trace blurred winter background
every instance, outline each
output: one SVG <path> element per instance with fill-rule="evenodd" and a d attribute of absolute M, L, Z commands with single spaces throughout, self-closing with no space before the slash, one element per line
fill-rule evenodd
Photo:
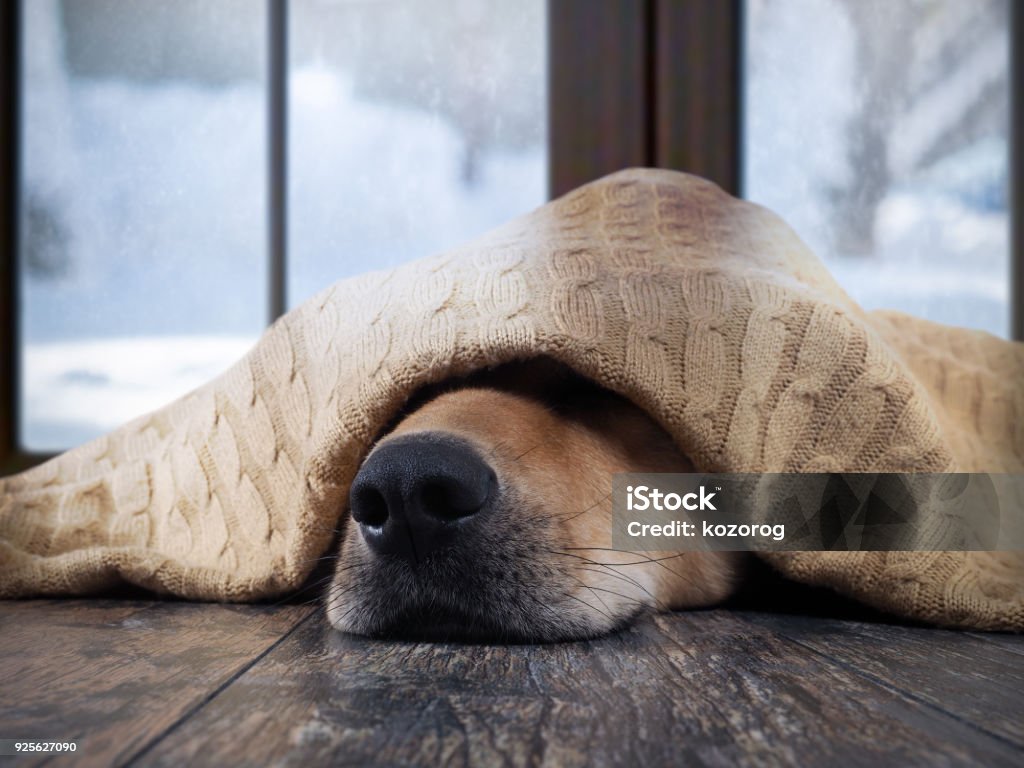
<path fill-rule="evenodd" d="M 169 401 L 213 377 L 245 352 L 267 324 L 266 3 L 246 0 L 30 0 L 24 2 L 23 187 L 21 437 L 23 446 L 36 451 L 63 450 Z M 410 0 L 294 0 L 290 1 L 288 302 L 292 306 L 341 277 L 393 265 L 454 246 L 547 201 L 545 0 L 452 0 L 441 5 Z"/>
<path fill-rule="evenodd" d="M 63 450 L 170 400 L 217 374 L 251 345 L 267 322 L 265 3 L 248 0 L 25 0 L 24 9 L 22 328 L 21 443 L 30 450 Z M 1008 66 L 1007 0 L 747 0 L 744 192 L 783 215 L 824 259 L 850 293 L 866 307 L 892 307 L 1006 336 L 1009 324 L 1007 180 Z M 545 0 L 290 0 L 288 301 L 292 305 L 340 277 L 422 256 L 461 242 L 540 204 L 547 198 Z"/>
<path fill-rule="evenodd" d="M 745 196 L 778 211 L 825 262 L 846 291 L 866 308 L 894 308 L 941 322 L 982 329 L 1006 338 L 1010 324 L 1009 291 L 1009 0 L 748 0 L 745 36 Z"/>

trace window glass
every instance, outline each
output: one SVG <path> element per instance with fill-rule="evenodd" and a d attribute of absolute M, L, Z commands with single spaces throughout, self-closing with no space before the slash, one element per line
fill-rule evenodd
<path fill-rule="evenodd" d="M 21 312 L 21 369 L 20 438 L 24 448 L 40 451 L 64 449 L 163 404 L 208 379 L 237 359 L 258 335 L 267 320 L 265 196 L 265 3 L 240 0 L 30 0 L 23 2 L 22 165 L 20 282 Z"/>
<path fill-rule="evenodd" d="M 455 0 L 441 4 L 402 0 L 363 2 L 329 0 L 295 0 L 290 4 L 289 153 L 289 298 L 292 305 L 339 278 L 372 269 L 384 268 L 458 244 L 545 202 L 547 186 L 546 129 L 546 3 L 542 0 Z"/>
<path fill-rule="evenodd" d="M 747 0 L 745 18 L 745 195 L 781 214 L 825 261 L 844 288 L 866 308 L 895 308 L 946 323 L 979 328 L 1004 337 L 1009 334 L 1008 85 L 1009 0 Z"/>

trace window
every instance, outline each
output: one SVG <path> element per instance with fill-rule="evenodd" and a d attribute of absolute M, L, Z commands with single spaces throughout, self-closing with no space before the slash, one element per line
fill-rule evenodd
<path fill-rule="evenodd" d="M 542 203 L 547 199 L 544 3 L 464 0 L 442 14 L 429 4 L 405 0 L 365 3 L 306 0 L 260 3 L 245 0 L 37 0 L 22 3 L 21 202 L 18 443 L 33 453 L 55 452 L 88 440 L 171 400 L 214 376 L 247 351 L 273 315 L 342 277 L 396 264 L 456 245 Z M 287 122 L 269 105 L 286 94 Z M 285 182 L 284 199 L 273 196 Z"/>
<path fill-rule="evenodd" d="M 416 0 L 153 0 L 141 11 L 133 0 L 27 0 L 0 4 L 0 182 L 0 239 L 21 259 L 0 258 L 0 473 L 38 461 L 214 375 L 247 347 L 270 319 L 336 278 L 439 251 L 601 175 L 632 165 L 688 170 L 771 207 L 789 220 L 863 305 L 892 305 L 948 322 L 986 327 L 1005 336 L 1012 312 L 1018 337 L 1023 334 L 1020 199 L 1021 153 L 1009 138 L 1020 132 L 1020 50 L 1021 4 L 1002 0 L 575 0 L 456 0 L 436 14 Z M 856 186 L 859 157 L 874 131 L 886 141 L 885 183 L 871 195 Z M 902 61 L 885 58 L 898 43 Z"/>
<path fill-rule="evenodd" d="M 411 0 L 364 3 L 293 0 L 289 5 L 289 195 L 288 300 L 291 307 L 340 278 L 369 270 L 389 267 L 457 245 L 547 201 L 546 48 L 545 0 L 461 0 L 443 6 Z"/>
<path fill-rule="evenodd" d="M 220 372 L 228 362 L 240 357 L 266 324 L 266 182 L 265 8 L 243 2 L 134 3 L 112 0 L 23 2 L 20 306 L 20 444 L 34 452 L 56 451 L 89 439 L 182 394 Z"/>
<path fill-rule="evenodd" d="M 744 195 L 780 213 L 823 260 L 841 285 L 865 308 L 894 308 L 944 323 L 978 328 L 1006 338 L 1010 333 L 1010 71 L 1009 0 L 755 0 L 747 1 Z"/>

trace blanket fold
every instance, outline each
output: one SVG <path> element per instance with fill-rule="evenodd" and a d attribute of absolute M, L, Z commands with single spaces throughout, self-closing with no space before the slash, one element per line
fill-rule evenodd
<path fill-rule="evenodd" d="M 629 398 L 653 415 L 703 471 L 1024 472 L 1024 345 L 891 313 L 866 313 L 851 300 L 786 225 L 764 208 L 730 197 L 708 181 L 669 171 L 629 170 L 587 185 L 458 249 L 397 268 L 336 283 L 278 320 L 245 357 L 216 379 L 165 407 L 19 475 L 0 480 L 0 597 L 94 593 L 121 581 L 193 599 L 255 600 L 298 588 L 342 525 L 349 484 L 378 432 L 419 387 L 512 360 L 548 355 Z M 762 555 L 789 578 L 827 586 L 899 616 L 952 626 L 1024 630 L 1024 564 L 1019 553 L 808 553 Z"/>

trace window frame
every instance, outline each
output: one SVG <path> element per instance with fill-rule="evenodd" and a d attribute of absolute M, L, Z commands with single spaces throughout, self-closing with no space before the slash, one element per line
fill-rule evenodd
<path fill-rule="evenodd" d="M 628 166 L 646 166 L 688 171 L 712 180 L 734 195 L 740 194 L 742 79 L 742 0 L 561 0 L 548 0 L 550 194 L 553 198 L 596 178 Z"/>
<path fill-rule="evenodd" d="M 19 450 L 18 433 L 18 406 L 20 370 L 17 346 L 20 320 L 18 294 L 20 162 L 20 120 L 19 93 L 21 69 L 20 29 L 21 15 L 20 2 L 0 3 L 0 248 L 4 249 L 0 262 L 0 476 L 31 466 L 43 458 Z"/>
<path fill-rule="evenodd" d="M 549 197 L 554 198 L 577 186 L 624 167 L 651 166 L 691 172 L 713 180 L 732 194 L 739 195 L 742 168 L 743 36 L 742 0 L 548 0 Z M 40 463 L 52 455 L 25 451 L 19 441 L 20 354 L 18 349 L 20 313 L 18 292 L 20 163 L 21 1 L 0 3 L 0 243 L 6 253 L 0 259 L 0 477 Z M 271 321 L 285 312 L 287 292 L 287 116 L 288 0 L 268 0 L 267 169 L 268 195 L 268 314 Z M 1011 140 L 1010 179 L 1012 338 L 1024 341 L 1024 146 Z M 1011 137 L 1024 134 L 1020 90 L 1024 90 L 1023 3 L 1011 2 Z"/>

